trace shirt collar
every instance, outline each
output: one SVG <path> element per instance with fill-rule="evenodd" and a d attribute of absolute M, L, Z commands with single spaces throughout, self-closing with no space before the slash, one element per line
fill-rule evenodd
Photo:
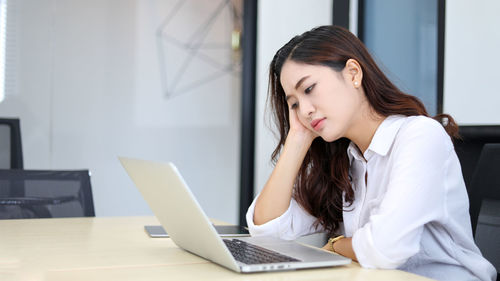
<path fill-rule="evenodd" d="M 406 118 L 406 116 L 398 115 L 393 115 L 388 117 L 379 125 L 365 154 L 369 151 L 371 151 L 382 156 L 386 156 L 393 143 L 396 137 L 396 135 Z"/>
<path fill-rule="evenodd" d="M 360 152 L 356 145 L 351 141 L 348 147 L 348 151 L 349 163 L 352 163 L 353 158 L 359 161 L 364 159 L 363 155 Z"/>
<path fill-rule="evenodd" d="M 386 118 L 379 126 L 376 131 L 369 146 L 363 156 L 355 144 L 351 140 L 351 142 L 348 148 L 348 153 L 350 164 L 354 158 L 357 160 L 362 160 L 371 158 L 372 154 L 375 153 L 382 156 L 386 156 L 395 139 L 396 135 L 407 116 L 397 115 L 391 115 Z"/>

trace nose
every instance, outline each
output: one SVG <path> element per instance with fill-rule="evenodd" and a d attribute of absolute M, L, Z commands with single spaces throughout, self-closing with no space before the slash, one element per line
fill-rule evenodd
<path fill-rule="evenodd" d="M 303 117 L 307 119 L 311 119 L 313 112 L 314 114 L 315 109 L 314 105 L 311 103 L 309 99 L 305 98 L 299 102 L 300 106 L 300 113 L 302 116 Z"/>

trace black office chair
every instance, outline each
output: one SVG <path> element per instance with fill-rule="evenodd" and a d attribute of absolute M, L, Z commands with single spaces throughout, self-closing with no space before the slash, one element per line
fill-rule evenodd
<path fill-rule="evenodd" d="M 480 155 L 484 144 L 489 143 L 500 143 L 500 126 L 459 126 L 459 133 L 462 139 L 455 141 L 455 149 L 461 164 L 463 175 L 466 186 L 469 187 Z"/>
<path fill-rule="evenodd" d="M 95 214 L 89 172 L 88 170 L 68 171 L 44 170 L 0 170 L 0 219 L 42 218 L 79 217 L 93 217 Z"/>
<path fill-rule="evenodd" d="M 23 169 L 23 159 L 21 138 L 20 125 L 20 120 L 17 118 L 0 118 L 0 169 Z"/>
<path fill-rule="evenodd" d="M 480 155 L 477 165 L 470 184 L 470 210 L 472 226 L 476 242 L 485 257 L 500 271 L 500 240 L 497 239 L 500 237 L 500 143 L 494 144 L 485 144 Z"/>
<path fill-rule="evenodd" d="M 484 144 L 489 143 L 500 143 L 500 126 L 459 126 L 459 132 L 461 139 L 454 141 L 455 149 L 461 165 L 464 180 L 466 185 L 469 198 L 473 197 L 471 185 L 472 178 L 478 162 Z M 469 208 L 472 223 L 473 221 L 473 233 L 475 233 L 475 227 L 477 223 L 477 217 L 480 211 L 473 208 Z"/>

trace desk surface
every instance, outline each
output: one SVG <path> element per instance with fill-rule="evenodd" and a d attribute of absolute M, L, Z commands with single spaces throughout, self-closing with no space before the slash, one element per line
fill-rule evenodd
<path fill-rule="evenodd" d="M 149 238 L 144 230 L 143 225 L 159 224 L 155 217 L 120 217 L 98 218 L 36 219 L 16 220 L 0 220 L 0 280 L 74 280 L 245 280 L 410 280 L 430 280 L 419 276 L 396 270 L 375 270 L 363 269 L 356 263 L 346 266 L 318 269 L 283 272 L 244 274 L 236 273 L 179 249 L 169 238 Z"/>

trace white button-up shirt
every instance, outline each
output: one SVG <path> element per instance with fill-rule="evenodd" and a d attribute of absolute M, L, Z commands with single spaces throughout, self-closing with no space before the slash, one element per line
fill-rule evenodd
<path fill-rule="evenodd" d="M 496 280 L 496 270 L 481 254 L 473 240 L 470 221 L 468 199 L 459 161 L 450 138 L 440 124 L 433 119 L 422 116 L 389 116 L 379 126 L 367 150 L 362 154 L 352 142 L 349 147 L 350 173 L 355 195 L 353 205 L 344 204 L 343 217 L 344 234 L 352 239 L 353 249 L 360 264 L 367 268 L 396 268 L 440 280 Z M 253 223 L 255 199 L 247 213 L 247 222 L 252 235 L 269 235 L 286 239 L 292 239 L 323 230 L 312 227 L 316 219 L 308 213 L 292 198 L 288 210 L 279 217 L 265 224 L 257 226 Z"/>

